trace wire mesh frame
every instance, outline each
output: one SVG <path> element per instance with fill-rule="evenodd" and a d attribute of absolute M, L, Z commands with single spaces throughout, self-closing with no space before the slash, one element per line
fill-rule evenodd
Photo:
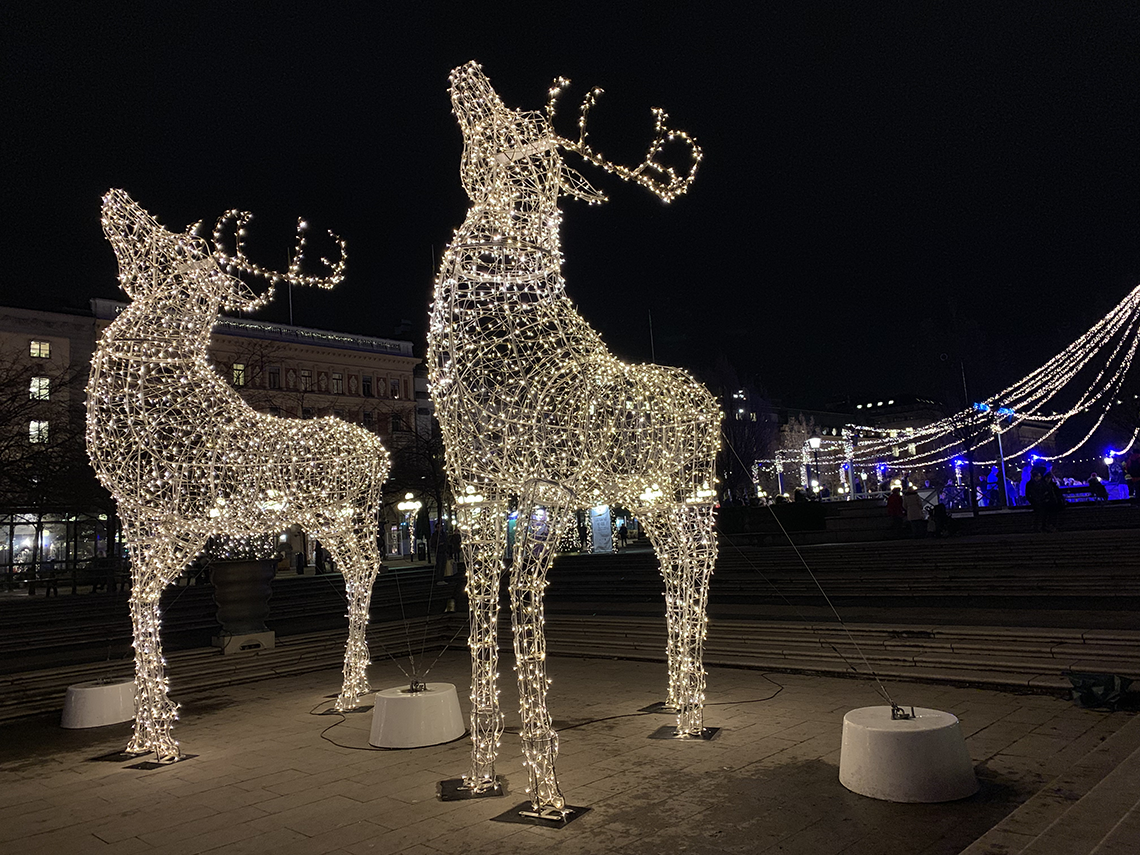
<path fill-rule="evenodd" d="M 161 762 L 178 759 L 181 751 L 171 732 L 178 708 L 169 698 L 160 634 L 159 596 L 215 535 L 239 537 L 300 525 L 320 539 L 343 570 L 349 603 L 349 633 L 338 709 L 351 709 L 368 690 L 366 627 L 372 586 L 381 562 L 376 542 L 380 488 L 389 468 L 389 458 L 379 439 L 365 429 L 331 418 L 302 421 L 254 412 L 211 366 L 206 348 L 221 308 L 255 307 L 267 301 L 273 289 L 257 296 L 231 272 L 235 270 L 295 284 L 330 287 L 342 278 L 344 251 L 326 279 L 300 273 L 305 225 L 299 225 L 297 249 L 287 274 L 269 273 L 246 261 L 240 240 L 250 215 L 232 211 L 219 220 L 212 247 L 190 230 L 182 234 L 167 231 L 122 190 L 112 190 L 103 198 L 102 225 L 119 261 L 119 283 L 133 301 L 100 337 L 87 388 L 87 448 L 95 472 L 116 501 L 132 557 L 131 612 L 135 643 L 136 707 L 134 734 L 126 750 L 133 753 L 155 752 Z M 233 221 L 237 232 L 235 255 L 221 251 L 222 227 Z"/>
<path fill-rule="evenodd" d="M 454 70 L 450 77 L 453 109 L 465 137 L 460 177 L 472 205 L 443 257 L 430 320 L 428 359 L 432 396 L 443 433 L 448 476 L 458 500 L 471 606 L 472 700 L 472 767 L 465 781 L 472 790 L 492 786 L 503 721 L 498 707 L 496 626 L 499 581 L 508 570 L 505 515 L 510 497 L 517 497 L 521 534 L 508 572 L 524 746 L 534 810 L 561 810 L 565 807 L 553 764 L 559 747 L 545 702 L 547 685 L 542 599 L 557 537 L 576 507 L 618 503 L 645 518 L 666 579 L 669 632 L 669 703 L 679 708 L 678 730 L 697 733 L 703 728 L 704 675 L 702 659 L 708 579 L 717 550 L 712 525 L 715 456 L 719 448 L 721 413 L 713 396 L 683 371 L 654 365 L 628 365 L 614 358 L 567 297 L 561 273 L 559 196 L 568 194 L 592 203 L 606 199 L 563 162 L 561 151 L 570 150 L 627 180 L 636 181 L 667 200 L 685 191 L 694 176 L 701 151 L 685 133 L 667 128 L 665 113 L 655 110 L 657 134 L 642 165 L 632 170 L 610 164 L 586 146 L 585 117 L 600 91 L 590 92 L 580 113 L 580 139 L 575 143 L 555 135 L 549 120 L 564 80 L 552 87 L 546 115 L 507 109 L 474 61 Z M 672 139 L 692 153 L 692 169 L 682 177 L 656 163 L 657 152 Z"/>

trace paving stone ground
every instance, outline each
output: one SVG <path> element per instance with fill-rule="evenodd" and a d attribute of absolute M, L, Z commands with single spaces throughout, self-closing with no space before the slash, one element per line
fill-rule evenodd
<path fill-rule="evenodd" d="M 847 710 L 883 703 L 869 681 L 710 668 L 706 724 L 723 730 L 710 742 L 678 742 L 647 739 L 669 717 L 636 712 L 661 698 L 665 677 L 663 664 L 552 657 L 550 705 L 562 740 L 557 770 L 569 803 L 592 809 L 561 830 L 489 821 L 525 799 L 514 676 L 504 656 L 502 698 L 508 722 L 498 765 L 510 791 L 505 798 L 443 803 L 437 796 L 437 783 L 466 771 L 469 741 L 401 752 L 369 748 L 370 711 L 340 717 L 310 715 L 329 706 L 340 684 L 339 670 L 276 679 L 191 697 L 184 705 L 176 736 L 193 759 L 147 772 L 94 758 L 122 749 L 130 724 L 80 731 L 61 730 L 56 716 L 22 719 L 0 730 L 1 852 L 40 855 L 242 853 L 273 855 L 495 853 L 795 853 L 799 855 L 955 855 L 1127 721 L 1129 713 L 1085 710 L 1060 697 L 892 682 L 887 687 L 898 703 L 948 710 L 959 717 L 982 785 L 977 796 L 937 806 L 884 803 L 850 793 L 838 783 L 842 719 Z M 465 715 L 468 674 L 465 650 L 445 652 L 428 679 L 456 683 Z M 406 681 L 392 662 L 372 667 L 372 683 L 380 689 Z"/>

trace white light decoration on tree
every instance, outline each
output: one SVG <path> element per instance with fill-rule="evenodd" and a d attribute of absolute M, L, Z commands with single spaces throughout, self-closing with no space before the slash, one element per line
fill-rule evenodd
<path fill-rule="evenodd" d="M 464 141 L 460 178 L 472 205 L 442 260 L 431 313 L 428 356 L 432 397 L 444 436 L 448 474 L 457 497 L 470 600 L 472 672 L 472 767 L 463 784 L 476 793 L 495 788 L 494 763 L 503 725 L 498 703 L 496 634 L 500 578 L 507 567 L 507 512 L 512 499 L 518 500 L 519 523 L 508 577 L 524 746 L 534 812 L 557 820 L 567 811 L 553 768 L 559 746 L 548 709 L 542 598 L 555 547 L 574 509 L 608 503 L 626 506 L 643 520 L 659 557 L 667 589 L 669 704 L 678 709 L 678 736 L 702 734 L 705 679 L 702 660 L 708 582 L 716 554 L 712 507 L 721 415 L 715 399 L 684 371 L 653 365 L 630 366 L 614 358 L 567 297 L 561 271 L 559 195 L 569 195 L 597 204 L 606 198 L 563 162 L 560 150 L 572 151 L 622 178 L 639 183 L 667 201 L 687 190 L 702 154 L 690 136 L 667 127 L 665 113 L 655 109 L 656 131 L 644 161 L 634 169 L 613 165 L 586 145 L 585 117 L 601 90 L 591 90 L 581 108 L 577 142 L 556 136 L 551 124 L 556 100 L 567 81 L 558 79 L 550 91 L 546 114 L 507 109 L 474 61 L 452 71 L 450 93 Z M 658 154 L 672 140 L 691 155 L 691 165 L 683 176 L 658 163 Z"/>
<path fill-rule="evenodd" d="M 133 301 L 102 334 L 94 356 L 87 392 L 87 447 L 94 469 L 117 503 L 131 557 L 131 601 L 136 667 L 136 718 L 128 753 L 155 752 L 160 762 L 178 760 L 181 752 L 171 733 L 177 707 L 169 698 L 160 638 L 159 595 L 203 549 L 210 536 L 243 537 L 299 525 L 319 539 L 343 569 L 349 602 L 349 633 L 338 709 L 353 708 L 368 690 L 366 628 L 372 586 L 380 565 L 376 540 L 380 487 L 389 469 L 388 455 L 377 437 L 362 428 L 331 418 L 302 421 L 256 413 L 211 366 L 207 346 L 220 309 L 251 310 L 267 302 L 277 281 L 330 288 L 343 278 L 344 244 L 336 238 L 341 255 L 324 278 L 301 273 L 306 226 L 299 222 L 296 249 L 287 273 L 267 272 L 244 257 L 242 238 L 250 215 L 232 210 L 217 222 L 212 247 L 191 228 L 185 233 L 168 232 L 122 190 L 110 190 L 103 199 L 102 225 L 119 261 L 119 283 Z M 257 296 L 234 272 L 268 278 L 271 288 Z M 222 233 L 231 222 L 236 232 L 234 255 L 222 252 Z"/>

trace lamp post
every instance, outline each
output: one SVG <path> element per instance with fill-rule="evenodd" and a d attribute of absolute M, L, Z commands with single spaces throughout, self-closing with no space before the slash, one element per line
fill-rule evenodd
<path fill-rule="evenodd" d="M 1008 485 L 1006 474 L 1006 466 L 1001 438 L 1002 433 L 1000 423 L 1003 418 L 1013 419 L 1015 413 L 1012 408 L 1004 407 L 993 409 L 986 403 L 974 403 L 974 409 L 982 413 L 992 413 L 992 420 L 991 427 L 996 439 L 1000 467 L 1001 493 L 1003 500 L 1003 507 L 1009 508 L 1010 504 L 1009 500 Z"/>
<path fill-rule="evenodd" d="M 822 439 L 817 431 L 813 431 L 812 435 L 808 438 L 808 446 L 813 450 L 814 464 L 814 472 L 816 484 L 815 493 L 818 498 L 819 493 L 819 485 L 821 485 L 820 471 L 818 455 L 818 451 L 822 443 Z"/>
<path fill-rule="evenodd" d="M 408 527 L 410 548 L 412 556 L 416 555 L 414 529 L 414 520 L 419 511 L 422 507 L 422 502 L 413 499 L 413 493 L 409 492 L 405 494 L 404 501 L 397 503 L 397 509 L 405 513 L 405 525 Z"/>

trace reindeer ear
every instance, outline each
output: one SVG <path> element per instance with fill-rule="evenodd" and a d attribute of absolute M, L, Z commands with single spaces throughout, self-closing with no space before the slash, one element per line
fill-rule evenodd
<path fill-rule="evenodd" d="M 577 171 L 563 163 L 561 166 L 560 187 L 563 193 L 574 197 L 591 204 L 600 204 L 608 201 L 608 197 L 597 190 Z"/>

